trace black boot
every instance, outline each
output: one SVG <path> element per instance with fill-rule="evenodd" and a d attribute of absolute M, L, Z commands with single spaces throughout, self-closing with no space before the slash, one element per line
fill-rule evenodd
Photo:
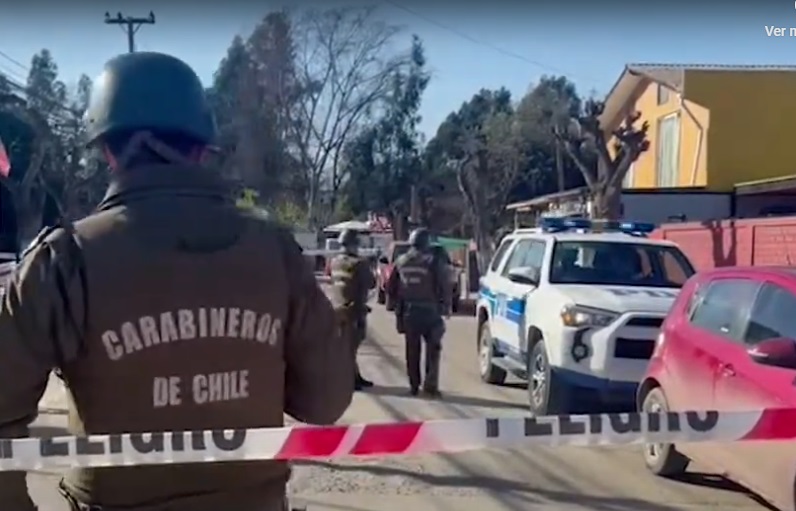
<path fill-rule="evenodd" d="M 434 387 L 424 387 L 423 390 L 423 394 L 427 397 L 435 399 L 440 399 L 442 396 L 441 392 L 436 388 Z"/>
<path fill-rule="evenodd" d="M 365 379 L 360 375 L 357 375 L 355 381 L 355 390 L 362 390 L 373 387 L 374 383 L 370 381 Z"/>

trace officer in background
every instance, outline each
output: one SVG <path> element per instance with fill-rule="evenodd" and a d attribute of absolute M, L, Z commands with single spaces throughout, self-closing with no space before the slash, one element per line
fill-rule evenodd
<path fill-rule="evenodd" d="M 357 231 L 348 229 L 341 232 L 338 241 L 343 249 L 343 253 L 334 257 L 331 264 L 332 290 L 332 300 L 338 313 L 343 336 L 349 340 L 354 359 L 355 369 L 355 390 L 362 390 L 373 386 L 372 382 L 363 378 L 356 362 L 356 355 L 359 347 L 366 337 L 366 318 L 371 309 L 367 306 L 369 291 L 375 287 L 376 281 L 369 260 L 359 255 L 359 236 Z"/>
<path fill-rule="evenodd" d="M 166 54 L 142 52 L 122 55 L 108 62 L 96 84 L 86 121 L 89 142 L 102 152 L 113 171 L 108 192 L 94 213 L 74 225 L 62 223 L 41 233 L 24 256 L 0 309 L 0 437 L 26 437 L 53 368 L 60 369 L 68 388 L 70 432 L 76 434 L 204 429 L 281 427 L 285 412 L 303 423 L 332 424 L 345 412 L 353 395 L 353 362 L 344 340 L 334 334 L 335 313 L 303 259 L 291 232 L 236 207 L 231 190 L 216 171 L 202 166 L 216 133 L 201 81 L 187 64 Z M 72 469 L 61 482 L 61 492 L 73 510 L 188 511 L 283 511 L 290 470 L 284 462 L 260 461 Z M 0 507 L 5 511 L 34 511 L 22 472 L 0 472 Z"/>
<path fill-rule="evenodd" d="M 442 316 L 450 317 L 451 291 L 446 267 L 441 259 L 435 256 L 431 248 L 430 234 L 426 228 L 417 228 L 409 236 L 410 250 L 396 261 L 395 266 L 387 285 L 387 292 L 393 302 L 397 304 L 396 311 L 399 316 L 398 325 L 405 335 L 407 371 L 411 395 L 417 395 L 421 386 L 420 366 L 422 346 L 425 342 L 425 378 L 422 385 L 424 393 L 431 397 L 439 397 L 439 377 L 442 341 L 445 330 L 445 325 Z"/>

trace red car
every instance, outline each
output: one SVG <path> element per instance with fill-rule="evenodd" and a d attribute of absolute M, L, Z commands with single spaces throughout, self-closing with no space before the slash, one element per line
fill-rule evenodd
<path fill-rule="evenodd" d="M 645 412 L 689 410 L 743 410 L 796 407 L 796 268 L 728 267 L 699 273 L 686 283 L 663 324 L 645 377 L 638 390 L 638 407 Z M 753 491 L 781 510 L 795 511 L 796 504 L 796 444 L 791 442 L 656 444 L 644 446 L 644 460 L 650 471 L 662 476 L 675 476 L 685 471 L 690 460 L 698 461 Z"/>

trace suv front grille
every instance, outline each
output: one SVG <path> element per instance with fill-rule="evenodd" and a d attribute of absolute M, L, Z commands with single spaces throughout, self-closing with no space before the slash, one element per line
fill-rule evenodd
<path fill-rule="evenodd" d="M 634 317 L 629 320 L 626 324 L 626 326 L 656 328 L 660 328 L 663 322 L 663 318 L 655 317 Z"/>
<path fill-rule="evenodd" d="M 617 338 L 615 342 L 615 350 L 614 354 L 616 358 L 643 360 L 649 360 L 652 356 L 655 346 L 655 341 L 651 340 Z"/>

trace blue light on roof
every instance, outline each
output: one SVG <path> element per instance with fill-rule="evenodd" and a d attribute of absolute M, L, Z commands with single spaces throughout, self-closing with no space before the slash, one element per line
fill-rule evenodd
<path fill-rule="evenodd" d="M 540 226 L 543 231 L 551 233 L 571 231 L 604 232 L 620 232 L 626 234 L 638 236 L 644 236 L 655 230 L 656 226 L 650 223 L 638 222 L 615 221 L 593 220 L 578 218 L 563 218 L 547 217 L 541 219 Z"/>

